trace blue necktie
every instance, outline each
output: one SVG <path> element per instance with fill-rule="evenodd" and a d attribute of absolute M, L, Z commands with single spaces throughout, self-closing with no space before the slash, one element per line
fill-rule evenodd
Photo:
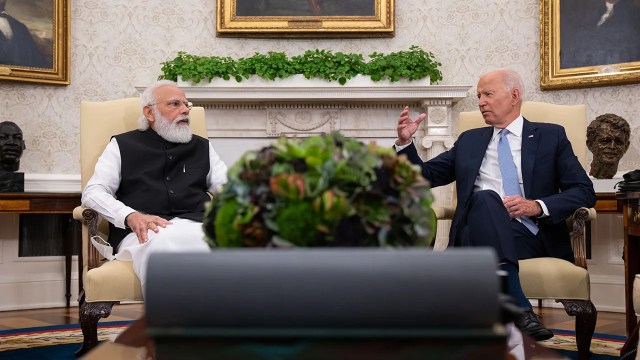
<path fill-rule="evenodd" d="M 507 137 L 506 136 L 509 132 L 508 130 L 504 129 L 499 132 L 500 137 L 497 145 L 499 166 L 501 171 L 503 188 L 505 195 L 522 195 L 519 184 L 517 172 Z M 538 232 L 538 226 L 528 217 L 521 217 L 520 220 L 535 236 Z"/>

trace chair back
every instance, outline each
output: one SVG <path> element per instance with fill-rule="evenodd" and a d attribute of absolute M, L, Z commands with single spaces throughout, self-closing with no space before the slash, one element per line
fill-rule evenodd
<path fill-rule="evenodd" d="M 83 190 L 93 173 L 97 160 L 110 140 L 112 136 L 138 128 L 138 120 L 142 113 L 142 109 L 139 98 L 126 98 L 109 101 L 95 102 L 81 101 L 80 114 L 81 180 Z M 195 107 L 190 111 L 191 127 L 194 134 L 207 138 L 204 107 Z"/>
<path fill-rule="evenodd" d="M 522 106 L 521 112 L 526 119 L 533 122 L 543 122 L 559 124 L 564 127 L 568 138 L 572 145 L 573 151 L 584 168 L 586 168 L 586 154 L 587 156 L 586 137 L 587 121 L 585 105 L 561 105 L 541 102 L 525 101 Z M 459 122 L 458 129 L 459 133 L 474 128 L 487 126 L 479 110 L 478 111 L 462 112 L 459 115 Z"/>

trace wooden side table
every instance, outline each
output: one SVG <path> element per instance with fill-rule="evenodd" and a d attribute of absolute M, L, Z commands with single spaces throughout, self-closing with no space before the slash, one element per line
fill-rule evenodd
<path fill-rule="evenodd" d="M 622 206 L 622 202 L 617 200 L 615 192 L 608 193 L 598 192 L 596 195 L 596 203 L 594 207 L 596 210 L 597 214 L 623 214 Z"/>
<path fill-rule="evenodd" d="M 81 201 L 81 193 L 0 193 L 0 214 L 72 214 L 75 207 L 80 205 Z M 71 272 L 72 254 L 73 248 L 72 239 L 65 239 L 64 247 L 65 255 L 66 306 L 70 308 L 71 288 Z"/>
<path fill-rule="evenodd" d="M 617 201 L 622 205 L 623 213 L 624 239 L 624 263 L 625 297 L 626 327 L 628 337 L 637 324 L 637 318 L 635 314 L 633 303 L 633 282 L 636 274 L 640 273 L 640 192 L 620 192 L 615 194 Z"/>

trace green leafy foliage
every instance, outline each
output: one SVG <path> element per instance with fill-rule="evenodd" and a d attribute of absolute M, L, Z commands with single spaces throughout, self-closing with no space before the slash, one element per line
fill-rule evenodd
<path fill-rule="evenodd" d="M 251 75 L 256 75 L 265 79 L 272 80 L 279 78 L 286 78 L 295 73 L 294 68 L 285 53 L 279 52 L 273 52 L 271 51 L 266 54 L 255 53 L 253 56 L 239 59 L 236 63 L 237 73 L 233 75 L 239 83 L 243 78 L 248 79 Z"/>
<path fill-rule="evenodd" d="M 196 83 L 203 81 L 207 82 L 216 77 L 222 78 L 228 80 L 237 72 L 236 67 L 236 63 L 232 58 L 215 56 L 204 57 L 187 54 L 183 52 L 179 52 L 176 58 L 171 62 L 164 62 L 161 70 L 167 75 L 160 78 L 172 79 L 176 80 L 178 75 L 190 79 Z"/>
<path fill-rule="evenodd" d="M 303 55 L 295 56 L 290 60 L 297 73 L 303 74 L 307 79 L 314 78 L 319 78 L 331 81 L 337 81 L 344 86 L 346 81 L 356 75 L 364 72 L 365 63 L 362 54 L 345 54 L 341 52 L 334 53 L 329 50 L 314 50 L 316 51 L 307 50 Z"/>
<path fill-rule="evenodd" d="M 393 52 L 387 54 L 375 52 L 369 55 L 370 61 L 366 61 L 362 54 L 348 54 L 319 49 L 307 51 L 303 54 L 289 58 L 285 53 L 271 51 L 265 54 L 257 53 L 250 57 L 235 60 L 229 57 L 211 56 L 198 56 L 180 52 L 174 59 L 162 63 L 160 79 L 177 80 L 179 75 L 185 81 L 191 81 L 196 84 L 202 81 L 209 82 L 214 78 L 233 79 L 239 82 L 252 76 L 257 76 L 269 80 L 284 78 L 297 74 L 303 74 L 307 79 L 316 78 L 338 82 L 343 85 L 350 79 L 359 74 L 370 76 L 373 81 L 388 80 L 396 82 L 402 79 L 415 80 L 429 77 L 433 84 L 443 79 L 439 69 L 441 65 L 431 53 L 413 45 L 409 50 Z"/>
<path fill-rule="evenodd" d="M 386 54 L 375 52 L 369 55 L 371 60 L 367 63 L 365 74 L 369 75 L 375 82 L 386 78 L 393 82 L 399 81 L 400 79 L 417 80 L 428 76 L 432 82 L 436 83 L 442 79 L 442 74 L 438 69 L 441 64 L 435 60 L 433 54 L 414 45 L 407 51 L 399 51 Z"/>
<path fill-rule="evenodd" d="M 428 246 L 435 235 L 435 216 L 431 207 L 433 199 L 429 186 L 417 167 L 413 165 L 404 157 L 398 157 L 391 148 L 382 148 L 373 144 L 367 145 L 335 132 L 302 139 L 280 138 L 276 143 L 260 150 L 247 152 L 229 170 L 227 183 L 207 206 L 203 227 L 209 244 L 214 247 L 315 246 Z"/>

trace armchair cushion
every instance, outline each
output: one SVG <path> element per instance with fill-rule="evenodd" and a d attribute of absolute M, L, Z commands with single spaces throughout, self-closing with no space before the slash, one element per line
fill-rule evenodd
<path fill-rule="evenodd" d="M 590 300 L 590 282 L 588 271 L 585 269 L 565 260 L 555 258 L 545 257 L 543 258 L 536 258 L 518 261 L 520 269 L 519 273 L 523 290 L 527 297 L 537 299 L 557 299 Z"/>
<path fill-rule="evenodd" d="M 87 271 L 84 278 L 84 285 L 87 302 L 102 301 L 119 301 L 126 299 L 136 301 L 142 301 L 143 299 L 140 282 L 133 270 L 132 262 L 128 261 L 123 261 L 113 260 L 104 262 L 101 266 Z"/>

